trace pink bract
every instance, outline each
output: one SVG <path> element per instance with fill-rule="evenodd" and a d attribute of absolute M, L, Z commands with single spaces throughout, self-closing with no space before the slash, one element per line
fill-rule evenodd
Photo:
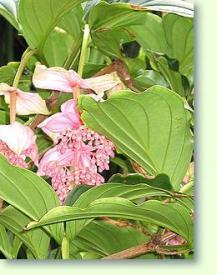
<path fill-rule="evenodd" d="M 71 99 L 65 102 L 61 107 L 61 112 L 55 114 L 51 116 L 45 120 L 40 124 L 37 126 L 40 128 L 49 136 L 54 140 L 55 142 L 60 133 L 69 128 L 70 129 L 77 129 L 80 125 L 81 127 L 82 123 L 80 119 L 80 115 L 76 107 L 76 100 Z"/>
<path fill-rule="evenodd" d="M 8 160 L 12 164 L 20 167 L 27 168 L 27 165 L 25 161 L 28 156 L 37 166 L 38 164 L 38 151 L 36 143 L 36 137 L 33 131 L 28 127 L 21 124 L 17 122 L 12 123 L 14 124 L 6 125 L 0 125 L 0 153 L 4 155 Z"/>
<path fill-rule="evenodd" d="M 33 83 L 37 88 L 53 90 L 69 93 L 72 93 L 75 87 L 78 87 L 84 89 L 91 89 L 97 93 L 101 93 L 112 88 L 121 82 L 115 77 L 111 74 L 101 75 L 103 76 L 94 77 L 86 79 L 82 79 L 75 71 L 71 70 L 68 71 L 62 68 L 58 67 L 54 67 L 48 68 L 43 65 L 37 64 L 33 76 Z"/>
<path fill-rule="evenodd" d="M 4 83 L 0 83 L 0 95 L 4 95 L 5 97 L 5 102 L 10 105 L 10 98 L 9 96 L 11 92 L 16 92 L 16 113 L 19 115 L 41 114 L 47 115 L 50 114 L 50 113 L 47 108 L 45 101 L 36 93 L 32 92 L 24 92 L 19 89 L 10 86 Z"/>

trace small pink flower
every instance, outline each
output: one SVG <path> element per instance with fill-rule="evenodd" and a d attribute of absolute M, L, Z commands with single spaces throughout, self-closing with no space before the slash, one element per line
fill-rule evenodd
<path fill-rule="evenodd" d="M 77 87 L 85 89 L 90 89 L 94 91 L 98 94 L 110 89 L 120 83 L 120 80 L 116 78 L 113 74 L 108 74 L 96 77 L 86 79 L 82 79 L 75 71 L 71 70 L 68 71 L 62 68 L 58 67 L 47 68 L 47 67 L 43 65 L 37 64 L 33 76 L 33 83 L 37 88 L 54 90 L 68 93 L 72 93 L 74 88 Z"/>
<path fill-rule="evenodd" d="M 0 153 L 4 155 L 8 160 L 12 164 L 20 167 L 27 168 L 27 165 L 25 161 L 28 156 L 36 164 L 34 165 L 38 165 L 38 151 L 36 143 L 36 137 L 33 131 L 28 127 L 21 124 L 17 122 L 12 123 L 14 124 L 6 125 L 0 125 Z"/>
<path fill-rule="evenodd" d="M 24 92 L 16 88 L 10 86 L 4 83 L 0 83 L 0 96 L 3 95 L 5 96 L 5 100 L 7 104 L 10 104 L 10 93 L 15 92 L 16 92 L 17 97 L 16 98 L 16 113 L 19 115 L 41 114 L 47 115 L 50 114 L 50 113 L 47 108 L 45 101 L 36 93 Z"/>
<path fill-rule="evenodd" d="M 45 175 L 51 178 L 53 188 L 55 189 L 61 201 L 65 199 L 67 193 L 71 190 L 73 185 L 85 184 L 92 185 L 97 185 L 103 183 L 105 179 L 99 174 L 103 171 L 109 169 L 109 161 L 110 157 L 114 157 L 114 145 L 103 136 L 85 127 L 82 123 L 78 112 L 76 108 L 76 100 L 69 100 L 63 104 L 61 108 L 62 112 L 58 114 L 58 118 L 55 114 L 46 120 L 44 125 L 40 126 L 46 133 L 48 132 L 50 136 L 55 136 L 54 143 L 55 141 L 55 146 L 46 153 L 39 163 L 39 169 L 38 171 L 39 175 Z M 59 118 L 60 116 L 64 117 L 66 124 L 61 124 Z"/>

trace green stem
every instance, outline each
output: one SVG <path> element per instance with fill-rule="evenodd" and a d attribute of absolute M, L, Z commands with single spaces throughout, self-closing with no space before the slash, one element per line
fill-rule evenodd
<path fill-rule="evenodd" d="M 193 180 L 183 186 L 180 190 L 179 192 L 183 193 L 187 193 L 194 185 L 194 181 Z"/>
<path fill-rule="evenodd" d="M 81 77 L 83 73 L 84 65 L 85 61 L 87 52 L 89 39 L 90 35 L 90 31 L 89 26 L 88 24 L 85 24 L 83 39 L 81 52 L 80 57 L 78 69 L 78 73 Z"/>
<path fill-rule="evenodd" d="M 26 65 L 31 57 L 35 52 L 36 51 L 29 48 L 27 48 L 25 52 L 23 54 L 17 71 L 12 85 L 15 89 L 14 88 L 14 92 L 10 93 L 10 122 L 11 124 L 15 122 L 16 116 L 16 89 L 19 83 L 19 81 L 21 77 Z"/>
<path fill-rule="evenodd" d="M 62 242 L 61 248 L 62 252 L 62 259 L 69 259 L 70 254 L 69 251 L 69 241 L 66 236 L 64 236 Z"/>
<path fill-rule="evenodd" d="M 19 65 L 19 66 L 14 79 L 13 84 L 12 86 L 16 88 L 17 88 L 17 87 L 19 83 L 19 81 L 26 66 L 29 60 L 35 52 L 36 51 L 29 48 L 28 47 L 24 53 L 23 53 L 20 64 Z"/>

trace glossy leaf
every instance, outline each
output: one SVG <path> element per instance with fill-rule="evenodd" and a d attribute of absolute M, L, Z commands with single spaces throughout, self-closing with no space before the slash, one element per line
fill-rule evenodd
<path fill-rule="evenodd" d="M 104 102 L 98 103 L 91 98 L 86 96 L 81 96 L 79 100 L 80 107 L 83 111 L 82 118 L 86 125 L 92 129 L 108 137 L 115 145 L 118 151 L 122 152 L 135 161 L 149 173 L 153 175 L 164 174 L 168 175 L 171 183 L 176 190 L 178 190 L 181 182 L 187 170 L 192 153 L 192 140 L 188 118 L 188 113 L 185 109 L 183 100 L 177 95 L 164 87 L 156 86 L 150 88 L 144 93 L 136 94 L 129 91 L 118 92 Z"/>
<path fill-rule="evenodd" d="M 35 258 L 41 259 L 45 259 L 47 256 L 49 243 L 50 241 L 50 237 L 41 228 L 32 231 L 26 232 L 22 231 L 26 224 L 27 224 L 32 220 L 29 218 L 21 212 L 11 206 L 9 206 L 1 212 L 0 219 L 0 224 L 2 224 L 12 232 L 30 249 L 33 254 Z"/>
<path fill-rule="evenodd" d="M 143 48 L 145 50 L 150 50 L 155 52 L 162 53 L 167 55 L 171 58 L 177 59 L 179 62 L 179 72 L 187 77 L 191 77 L 193 73 L 194 61 L 194 45 L 193 20 L 190 18 L 185 18 L 178 15 L 172 14 L 168 14 L 160 18 L 159 16 L 151 17 L 151 22 L 149 19 L 141 25 L 135 27 L 133 26 L 128 28 L 135 34 L 137 40 Z"/>
<path fill-rule="evenodd" d="M 83 20 L 82 22 L 83 10 L 81 6 L 82 5 L 78 5 L 69 12 L 63 16 L 58 24 L 50 34 L 49 34 L 44 46 L 43 54 L 49 66 L 58 66 L 62 67 L 66 61 L 66 60 L 71 53 L 73 49 L 76 45 L 76 40 L 82 41 L 80 37 L 82 37 L 82 32 Z"/>
<path fill-rule="evenodd" d="M 32 219 L 36 220 L 44 214 L 49 210 L 59 205 L 60 205 L 59 201 L 55 193 L 48 183 L 34 173 L 28 170 L 23 169 L 10 165 L 2 155 L 0 155 L 0 197 L 7 202 Z M 60 241 L 63 233 L 63 229 L 61 225 L 55 225 L 47 228 L 51 233 L 56 240 Z"/>
<path fill-rule="evenodd" d="M 37 222 L 32 222 L 28 225 L 27 229 L 43 226 L 49 224 L 56 223 L 64 221 L 93 218 L 102 217 L 106 216 L 111 217 L 125 219 L 138 220 L 164 227 L 182 236 L 192 245 L 193 227 L 191 218 L 186 209 L 178 204 L 174 203 L 166 204 L 158 201 L 150 200 L 140 205 L 135 205 L 127 199 L 119 198 L 111 197 L 113 198 L 100 199 L 95 201 L 91 203 L 89 207 L 81 209 L 76 207 L 62 206 L 55 208 L 51 210 L 46 214 Z"/>
<path fill-rule="evenodd" d="M 19 0 L 19 7 L 18 18 L 21 25 L 23 34 L 28 43 L 31 48 L 38 48 L 41 53 L 45 43 L 49 34 L 60 21 L 64 15 L 68 13 L 72 8 L 77 6 L 83 0 L 73 0 L 75 1 L 67 0 L 61 0 L 63 1 L 55 0 L 50 0 L 46 1 L 42 0 L 29 0 L 27 1 L 23 0 Z"/>
<path fill-rule="evenodd" d="M 131 247 L 147 242 L 151 238 L 140 231 L 129 226 L 123 227 L 119 227 L 108 223 L 103 221 L 93 221 L 81 231 L 79 235 L 72 242 L 72 247 L 76 246 L 76 248 L 80 253 L 83 252 L 95 253 L 99 258 L 104 257 Z"/>
<path fill-rule="evenodd" d="M 108 183 L 103 185 L 92 188 L 81 195 L 77 201 L 73 205 L 82 209 L 87 207 L 93 202 L 98 199 L 102 198 L 119 197 L 128 199 L 133 200 L 141 198 L 145 199 L 146 198 L 151 198 L 159 196 L 165 197 L 172 197 L 172 193 L 165 190 L 150 186 L 144 183 L 132 185 L 121 184 L 115 183 Z M 66 230 L 68 238 L 74 238 L 80 232 L 82 228 L 86 226 L 90 220 L 83 220 L 67 223 Z"/>
<path fill-rule="evenodd" d="M 50 67 L 54 67 L 57 66 L 61 67 L 63 66 L 65 61 L 70 53 L 72 47 L 73 41 L 73 37 L 63 30 L 58 28 L 55 28 L 49 35 L 45 43 L 43 51 L 45 59 Z"/>

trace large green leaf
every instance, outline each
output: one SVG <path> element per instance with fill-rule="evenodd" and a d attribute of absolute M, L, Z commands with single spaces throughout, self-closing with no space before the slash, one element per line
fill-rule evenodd
<path fill-rule="evenodd" d="M 150 13 L 136 6 L 128 4 L 108 4 L 101 2 L 90 11 L 89 22 L 91 29 L 91 34 L 94 44 L 102 51 L 107 54 L 122 58 L 121 51 L 121 45 L 124 43 L 135 40 L 142 46 L 145 51 L 150 50 L 160 53 L 167 54 L 170 58 L 174 58 L 178 60 L 180 64 L 179 72 L 188 77 L 192 77 L 193 73 L 193 65 L 194 61 L 193 50 L 194 45 L 193 30 L 193 19 L 180 16 L 176 14 L 168 14 L 162 17 Z M 113 43 L 109 43 L 112 39 Z"/>
<path fill-rule="evenodd" d="M 125 219 L 138 220 L 142 221 L 167 228 L 172 231 L 180 235 L 186 239 L 189 243 L 189 245 L 192 245 L 193 233 L 193 226 L 192 219 L 189 214 L 186 208 L 176 203 L 172 203 L 168 204 L 153 200 L 146 201 L 146 202 L 140 205 L 136 205 L 126 199 L 122 198 L 113 197 L 111 198 L 107 198 L 95 200 L 89 207 L 85 208 L 79 208 L 75 207 L 63 206 L 58 207 L 51 210 L 46 214 L 37 222 L 32 222 L 26 227 L 29 229 L 55 223 L 66 221 L 84 219 L 88 219 L 107 216 L 110 217 Z"/>
<path fill-rule="evenodd" d="M 115 183 L 108 183 L 103 185 L 92 188 L 81 195 L 76 201 L 73 205 L 82 209 L 87 207 L 96 200 L 101 198 L 118 197 L 127 198 L 125 199 L 133 200 L 141 198 L 152 198 L 157 196 L 168 197 L 172 197 L 172 193 L 158 188 L 152 187 L 144 183 L 132 185 L 128 185 Z M 73 238 L 78 235 L 82 228 L 86 226 L 91 220 L 80 220 L 67 223 L 66 231 L 68 238 Z"/>
<path fill-rule="evenodd" d="M 82 39 L 82 29 L 83 23 L 82 19 L 83 15 L 83 10 L 80 4 L 74 8 L 68 13 L 63 16 L 58 24 L 50 34 L 49 34 L 44 46 L 43 54 L 49 66 L 58 66 L 62 67 L 65 63 L 66 59 L 76 46 L 78 39 L 81 45 Z"/>
<path fill-rule="evenodd" d="M 75 39 L 76 39 L 81 35 L 83 26 L 84 25 L 83 18 L 84 13 L 81 5 L 78 5 L 70 11 L 70 12 L 63 16 L 61 20 L 58 24 L 58 28 L 59 27 L 63 29 Z"/>
<path fill-rule="evenodd" d="M 190 78 L 193 74 L 194 60 L 194 42 L 193 19 L 184 17 L 174 14 L 167 14 L 161 18 L 157 16 L 153 17 L 154 16 L 150 17 L 151 21 L 148 20 L 141 25 L 129 27 L 129 32 L 130 30 L 136 35 L 136 40 L 140 43 L 144 50 L 150 50 L 155 52 L 167 54 L 171 58 L 177 59 L 180 65 L 179 68 L 180 73 Z"/>
<path fill-rule="evenodd" d="M 4 16 L 6 20 L 7 20 L 18 30 L 19 30 L 19 26 L 17 20 L 17 4 L 18 0 L 0 0 L 0 15 Z"/>
<path fill-rule="evenodd" d="M 80 253 L 83 252 L 93 253 L 97 254 L 99 258 L 110 255 L 128 248 L 147 242 L 151 238 L 140 231 L 130 227 L 119 227 L 108 223 L 103 221 L 94 221 L 83 229 L 79 235 L 72 242 L 72 251 L 75 247 Z"/>
<path fill-rule="evenodd" d="M 169 88 L 176 92 L 183 97 L 188 95 L 184 88 L 184 84 L 183 77 L 180 73 L 179 71 L 173 69 L 171 65 L 170 67 L 169 61 L 164 55 L 163 57 L 160 53 L 159 55 L 153 52 L 148 52 L 147 54 L 151 62 L 152 66 L 156 68 L 159 72 L 160 75 L 167 81 Z"/>
<path fill-rule="evenodd" d="M 43 53 L 46 60 L 49 66 L 57 66 L 61 67 L 63 66 L 66 59 L 70 53 L 72 48 L 73 40 L 72 36 L 63 30 L 58 28 L 55 28 L 49 35 L 45 43 Z"/>
<path fill-rule="evenodd" d="M 48 183 L 34 173 L 28 170 L 23 169 L 10 165 L 2 155 L 0 155 L 0 197 L 7 202 L 32 219 L 37 220 L 49 210 L 61 204 L 60 203 L 58 198 L 52 188 L 48 184 Z M 61 225 L 55 225 L 47 228 L 58 242 L 62 239 L 63 229 Z"/>
<path fill-rule="evenodd" d="M 135 161 L 149 173 L 153 175 L 164 174 L 168 175 L 169 179 L 175 190 L 178 190 L 186 172 L 192 155 L 192 140 L 189 123 L 188 113 L 184 106 L 184 103 L 181 97 L 166 88 L 158 86 L 155 86 L 146 90 L 146 92 L 138 94 L 128 91 L 122 91 L 115 94 L 107 100 L 103 102 L 97 102 L 89 96 L 81 96 L 79 100 L 79 106 L 83 111 L 82 118 L 86 125 L 92 129 L 108 137 L 115 145 L 117 149 L 128 156 Z"/>
<path fill-rule="evenodd" d="M 90 26 L 91 32 L 91 36 L 95 45 L 103 52 L 108 55 L 110 55 L 118 57 L 122 57 L 121 48 L 121 44 L 135 40 L 135 35 L 131 32 L 128 31 L 128 27 L 135 25 L 140 25 L 145 23 L 143 22 L 152 22 L 152 17 L 156 16 L 143 10 L 139 10 L 135 8 L 129 4 L 108 4 L 104 2 L 101 2 L 91 10 L 88 20 Z"/>
<path fill-rule="evenodd" d="M 38 48 L 40 53 L 42 53 L 43 48 L 48 36 L 50 33 L 63 17 L 66 14 L 73 8 L 82 2 L 82 0 L 61 0 L 63 1 L 55 0 L 29 0 L 27 1 L 23 0 L 19 0 L 19 7 L 18 18 L 21 25 L 23 34 L 28 43 L 31 48 Z"/>
<path fill-rule="evenodd" d="M 11 206 L 9 206 L 1 212 L 0 219 L 0 224 L 2 224 L 12 232 L 30 249 L 33 254 L 35 258 L 41 259 L 45 259 L 47 257 L 49 244 L 50 242 L 50 237 L 45 233 L 43 229 L 39 228 L 35 230 L 27 232 L 24 232 L 23 229 L 27 223 L 28 225 L 28 223 L 32 220 L 18 210 Z"/>
<path fill-rule="evenodd" d="M 101 2 L 91 10 L 88 20 L 88 22 L 93 33 L 97 31 L 100 32 L 106 31 L 113 28 L 120 27 L 125 27 L 133 25 L 141 25 L 144 19 L 144 15 L 147 14 L 145 11 L 139 11 L 135 8 L 129 4 L 122 4 L 124 3 L 118 4 L 109 4 L 105 2 Z"/>

